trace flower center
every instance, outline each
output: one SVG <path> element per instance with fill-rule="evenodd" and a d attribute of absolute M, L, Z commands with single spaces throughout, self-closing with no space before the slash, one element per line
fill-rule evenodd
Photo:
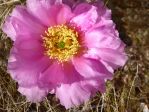
<path fill-rule="evenodd" d="M 48 31 L 45 32 L 46 36 L 43 37 L 43 44 L 46 50 L 45 49 L 45 54 L 51 58 L 52 59 L 58 59 L 60 62 L 67 61 L 76 54 L 77 54 L 78 50 L 80 46 L 80 45 L 77 39 L 78 39 L 78 32 L 77 32 L 73 29 L 72 29 L 65 25 L 59 25 L 51 27 L 50 28 L 49 26 Z"/>

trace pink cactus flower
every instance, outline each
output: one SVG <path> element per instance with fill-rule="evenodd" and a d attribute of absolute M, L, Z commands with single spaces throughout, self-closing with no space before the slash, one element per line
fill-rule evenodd
<path fill-rule="evenodd" d="M 40 102 L 52 91 L 60 101 L 61 104 L 67 109 L 81 104 L 86 101 L 88 101 L 90 97 L 92 97 L 99 91 L 104 94 L 105 90 L 105 81 L 112 78 L 115 69 L 125 64 L 127 57 L 124 51 L 125 44 L 120 40 L 118 31 L 115 29 L 115 25 L 111 19 L 111 11 L 105 7 L 102 1 L 97 2 L 92 4 L 86 2 L 78 3 L 74 6 L 69 2 L 67 5 L 67 0 L 62 1 L 60 0 L 27 0 L 26 6 L 21 6 L 23 5 L 16 6 L 10 15 L 6 20 L 3 26 L 3 31 L 14 41 L 13 46 L 10 52 L 10 56 L 8 62 L 8 71 L 13 79 L 18 82 L 19 86 L 18 91 L 22 94 L 26 96 L 28 101 L 35 102 Z"/>

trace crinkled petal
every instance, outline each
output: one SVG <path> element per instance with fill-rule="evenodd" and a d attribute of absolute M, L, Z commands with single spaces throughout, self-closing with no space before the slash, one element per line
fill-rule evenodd
<path fill-rule="evenodd" d="M 62 1 L 60 0 L 27 0 L 27 5 L 28 11 L 41 21 L 44 25 L 48 27 L 48 26 L 55 25 L 56 25 L 56 17 L 58 13 L 61 9 L 60 3 L 61 5 L 62 3 Z"/>
<path fill-rule="evenodd" d="M 72 12 L 70 7 L 66 5 L 63 4 L 60 11 L 59 12 L 57 16 L 57 24 L 62 24 L 69 23 L 70 20 L 74 15 Z"/>
<path fill-rule="evenodd" d="M 24 86 L 32 86 L 37 84 L 39 74 L 50 64 L 50 60 L 45 56 L 44 57 L 43 51 L 41 47 L 40 42 L 33 40 L 28 40 L 30 39 L 19 41 L 19 39 L 17 39 L 14 44 L 15 46 L 11 49 L 10 56 L 8 62 L 8 71 L 11 75 L 14 80 L 18 81 L 19 85 Z"/>
<path fill-rule="evenodd" d="M 19 20 L 18 23 L 19 21 L 21 25 L 22 23 L 22 26 L 20 26 L 16 24 L 16 27 L 14 23 L 14 27 L 19 28 L 23 27 L 24 24 L 24 26 L 28 27 L 28 31 L 24 31 L 24 32 L 28 32 L 31 31 L 39 34 L 43 34 L 41 33 L 47 28 L 43 26 L 40 22 L 41 21 L 39 21 L 32 15 L 28 12 L 26 7 L 22 6 L 17 6 L 13 11 L 11 14 L 11 17 L 13 17 L 15 21 L 16 18 L 16 21 Z M 30 28 L 32 29 L 29 29 Z"/>
<path fill-rule="evenodd" d="M 80 57 L 82 58 L 74 58 L 72 61 L 76 70 L 80 73 L 83 77 L 88 78 L 98 77 L 100 79 L 104 79 L 108 78 L 106 79 L 111 79 L 112 75 L 100 61 L 93 59 L 86 58 Z"/>
<path fill-rule="evenodd" d="M 13 79 L 17 81 L 19 84 L 20 85 L 24 87 L 28 87 L 32 86 L 37 85 L 38 79 L 40 72 L 41 72 L 47 67 L 49 62 L 47 62 L 48 60 L 44 57 L 40 59 L 35 62 L 25 62 L 24 60 L 18 59 L 16 55 L 12 53 L 11 54 L 9 58 L 8 65 L 8 71 Z"/>
<path fill-rule="evenodd" d="M 126 62 L 128 58 L 125 53 L 121 52 L 120 52 L 116 50 L 104 48 L 102 49 L 97 50 L 100 51 L 98 53 L 100 58 L 105 61 L 112 63 L 119 66 L 124 66 L 124 65 Z"/>
<path fill-rule="evenodd" d="M 126 62 L 128 58 L 125 53 L 121 52 L 117 50 L 106 48 L 92 48 L 88 50 L 86 54 L 84 54 L 85 57 L 90 58 L 101 60 L 111 63 L 117 66 L 123 66 Z"/>
<path fill-rule="evenodd" d="M 56 89 L 56 96 L 60 99 L 60 103 L 65 106 L 66 110 L 67 109 L 74 106 L 78 105 L 84 102 L 85 101 L 89 100 L 91 93 L 90 91 L 86 90 L 77 83 L 74 83 L 70 85 L 68 84 L 63 84 L 59 87 Z M 64 93 L 68 92 L 67 93 L 67 94 Z"/>
<path fill-rule="evenodd" d="M 46 90 L 40 89 L 40 88 L 36 86 L 28 88 L 25 88 L 20 86 L 18 89 L 19 92 L 27 97 L 27 100 L 35 103 L 38 102 L 42 101 L 46 96 L 48 93 L 48 91 Z"/>
<path fill-rule="evenodd" d="M 98 13 L 99 17 L 98 15 L 99 18 L 98 19 L 99 21 L 101 17 L 107 19 L 111 19 L 111 10 L 106 7 L 103 1 L 104 0 L 96 0 L 98 1 L 92 4 L 94 5 L 98 8 L 97 11 L 98 9 Z"/>
<path fill-rule="evenodd" d="M 35 11 L 35 9 L 38 9 L 38 10 L 41 9 L 44 12 L 45 9 L 47 11 L 47 10 L 50 10 L 50 9 L 53 5 L 59 5 L 62 4 L 62 0 L 27 0 L 27 3 L 30 8 L 35 8 L 35 9 L 31 9 L 34 10 L 33 12 Z M 41 9 L 41 8 L 44 8 L 44 9 Z M 40 8 L 38 9 L 38 8 Z M 30 5 L 30 6 L 29 5 Z"/>
<path fill-rule="evenodd" d="M 120 47 L 119 45 L 118 51 L 123 52 L 125 52 L 125 47 L 127 46 L 123 43 L 125 42 L 121 42 Z"/>
<path fill-rule="evenodd" d="M 74 8 L 79 4 L 83 2 L 87 2 L 84 0 L 62 0 L 63 3 L 68 5 L 73 9 Z"/>
<path fill-rule="evenodd" d="M 78 5 L 77 6 L 73 11 L 73 13 L 77 15 L 85 13 L 88 11 L 90 11 L 92 7 L 93 6 L 87 3 L 82 3 Z M 95 7 L 94 6 L 94 8 L 95 8 Z"/>
<path fill-rule="evenodd" d="M 75 24 L 79 27 L 81 27 L 81 30 L 85 31 L 92 27 L 96 22 L 96 21 L 98 17 L 97 10 L 96 11 L 97 8 L 91 5 L 90 5 L 83 3 L 81 4 L 79 4 L 75 9 L 77 10 L 74 10 L 74 13 L 79 14 L 77 15 L 76 16 L 72 18 L 70 22 Z M 78 10 L 80 6 L 81 8 L 82 6 L 81 10 Z M 84 10 L 87 9 L 86 11 Z"/>
<path fill-rule="evenodd" d="M 48 84 L 59 85 L 62 83 L 71 83 L 82 80 L 82 79 L 81 75 L 77 72 L 71 63 L 67 63 L 63 64 L 63 65 L 56 62 L 53 62 L 44 72 L 40 74 L 39 80 L 41 85 L 40 86 L 42 87 L 48 85 Z"/>
<path fill-rule="evenodd" d="M 23 59 L 23 60 L 28 61 L 32 61 L 37 60 L 42 57 L 44 56 L 44 49 L 42 44 L 43 44 L 41 40 L 40 39 L 36 39 L 32 37 L 21 35 L 20 35 L 16 38 L 18 38 L 14 43 L 14 48 L 16 49 L 17 55 Z M 32 35 L 35 37 L 36 37 L 36 35 Z M 20 37 L 22 38 L 19 38 Z"/>
<path fill-rule="evenodd" d="M 85 33 L 84 40 L 85 47 L 86 45 L 89 48 L 107 48 L 118 49 L 121 45 L 122 42 L 118 36 L 118 32 L 115 29 L 108 27 L 106 25 L 104 26 L 92 29 Z"/>
<path fill-rule="evenodd" d="M 86 80 L 78 82 L 77 82 L 70 84 L 63 84 L 59 87 L 56 88 L 56 97 L 60 99 L 60 103 L 65 106 L 66 109 L 79 105 L 89 100 L 90 97 L 94 96 L 96 92 L 100 90 L 101 92 L 105 92 L 105 84 L 104 86 L 105 82 L 104 81 L 100 81 L 95 79 L 91 80 Z M 67 94 L 64 93 L 68 92 L 67 93 Z"/>
<path fill-rule="evenodd" d="M 4 24 L 2 28 L 3 32 L 7 34 L 7 36 L 11 38 L 11 40 L 15 41 L 16 39 L 16 33 L 17 33 L 14 28 L 13 25 L 11 17 L 7 17 Z"/>
<path fill-rule="evenodd" d="M 29 14 L 26 8 L 22 6 L 17 6 L 13 11 L 12 13 L 8 18 L 4 24 L 3 29 L 4 32 L 9 36 L 10 36 L 11 39 L 15 41 L 16 40 L 16 36 L 21 35 L 28 35 L 35 34 L 39 35 L 43 34 L 43 33 L 45 30 L 45 28 L 36 18 Z M 20 36 L 19 38 L 21 38 Z"/>

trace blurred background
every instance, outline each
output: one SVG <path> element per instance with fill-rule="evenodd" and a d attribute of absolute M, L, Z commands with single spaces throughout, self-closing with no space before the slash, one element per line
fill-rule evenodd
<path fill-rule="evenodd" d="M 24 4 L 26 0 L 0 0 L 0 112 L 149 112 L 149 52 L 149 0 L 105 0 L 105 5 L 112 10 L 112 15 L 114 23 L 115 22 L 120 34 L 120 38 L 125 42 L 126 46 L 126 51 L 128 55 L 129 59 L 125 66 L 115 71 L 114 77 L 112 81 L 107 81 L 107 86 L 106 93 L 102 95 L 99 93 L 93 98 L 89 101 L 77 107 L 67 110 L 62 106 L 60 105 L 58 100 L 53 95 L 49 95 L 43 102 L 36 104 L 31 104 L 26 101 L 24 96 L 20 95 L 17 91 L 17 84 L 12 80 L 7 72 L 7 61 L 9 54 L 10 49 L 12 46 L 12 42 L 6 35 L 2 33 L 1 28 L 4 21 L 6 17 L 12 10 L 17 4 Z"/>

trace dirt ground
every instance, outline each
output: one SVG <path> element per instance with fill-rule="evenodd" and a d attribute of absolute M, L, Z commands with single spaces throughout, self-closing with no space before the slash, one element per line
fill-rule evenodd
<path fill-rule="evenodd" d="M 118 69 L 115 73 L 113 80 L 107 82 L 107 88 L 106 93 L 102 95 L 99 93 L 93 98 L 89 101 L 85 103 L 78 107 L 67 110 L 62 106 L 60 105 L 58 100 L 53 95 L 49 95 L 43 102 L 36 104 L 32 104 L 27 102 L 23 96 L 17 91 L 17 84 L 12 80 L 7 72 L 7 60 L 9 55 L 9 51 L 12 46 L 12 42 L 6 35 L 2 33 L 1 28 L 0 29 L 0 112 L 149 112 L 148 108 L 149 106 L 149 1 L 147 0 L 105 0 L 105 4 L 112 10 L 113 15 L 113 19 L 115 22 L 120 33 L 120 37 L 127 45 L 126 49 L 129 59 L 125 66 L 122 68 Z M 0 27 L 1 27 L 6 17 L 11 11 L 13 7 L 17 4 L 22 4 L 26 1 L 24 0 L 19 1 L 15 0 L 0 0 Z"/>

